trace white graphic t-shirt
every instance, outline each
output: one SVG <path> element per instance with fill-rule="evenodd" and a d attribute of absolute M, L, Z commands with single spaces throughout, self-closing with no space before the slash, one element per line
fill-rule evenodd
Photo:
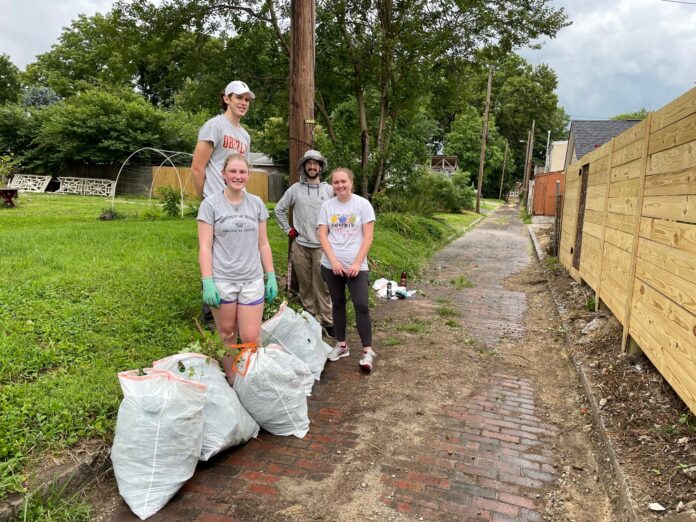
<path fill-rule="evenodd" d="M 376 220 L 374 210 L 369 201 L 358 195 L 352 194 L 350 200 L 343 202 L 334 197 L 324 202 L 319 213 L 318 225 L 328 225 L 328 239 L 337 258 L 343 267 L 347 268 L 352 265 L 356 258 L 363 240 L 362 225 Z M 326 255 L 322 253 L 321 265 L 327 268 L 331 268 L 331 264 Z M 361 263 L 360 271 L 368 270 L 367 256 Z"/>

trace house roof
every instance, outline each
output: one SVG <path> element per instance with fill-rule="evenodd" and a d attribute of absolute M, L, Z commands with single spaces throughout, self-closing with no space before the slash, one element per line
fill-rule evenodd
<path fill-rule="evenodd" d="M 267 166 L 274 166 L 275 164 L 272 158 L 262 153 L 254 152 L 250 152 L 250 162 L 252 166 L 256 166 L 260 167 Z"/>
<path fill-rule="evenodd" d="M 575 158 L 580 158 L 641 121 L 637 119 L 632 119 L 628 120 L 604 120 L 600 121 L 586 120 L 573 120 L 571 123 L 570 131 L 574 138 Z"/>

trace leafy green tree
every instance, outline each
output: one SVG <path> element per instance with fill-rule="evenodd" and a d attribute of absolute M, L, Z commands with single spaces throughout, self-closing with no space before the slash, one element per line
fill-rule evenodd
<path fill-rule="evenodd" d="M 467 106 L 474 106 L 481 112 L 485 102 L 487 75 L 486 62 L 494 64 L 491 113 L 495 119 L 497 130 L 507 141 L 510 148 L 506 165 L 506 180 L 521 179 L 526 147 L 527 134 L 535 120 L 535 139 L 534 156 L 539 162 L 544 159 L 547 131 L 551 129 L 551 140 L 566 139 L 569 119 L 563 108 L 559 106 L 556 93 L 557 78 L 554 72 L 545 65 L 534 67 L 517 55 L 509 54 L 501 57 L 489 49 L 483 49 L 477 53 L 477 60 L 469 64 L 458 64 L 458 74 L 449 74 L 444 81 L 438 84 L 435 91 L 438 100 L 442 102 L 434 107 L 434 115 L 438 120 L 443 131 L 443 138 L 450 131 L 456 116 Z M 487 174 L 484 180 L 484 193 L 498 195 L 500 170 L 493 177 Z M 498 179 L 498 189 L 495 189 L 494 179 Z"/>
<path fill-rule="evenodd" d="M 17 101 L 20 93 L 20 89 L 19 70 L 12 62 L 10 58 L 7 54 L 0 54 L 0 103 Z"/>
<path fill-rule="evenodd" d="M 610 118 L 610 120 L 618 120 L 633 119 L 642 120 L 647 117 L 648 112 L 645 108 L 641 108 L 641 109 L 637 111 L 624 113 L 615 115 Z"/>
<path fill-rule="evenodd" d="M 159 147 L 162 141 L 161 129 L 165 116 L 140 96 L 128 90 L 109 92 L 94 87 L 42 110 L 40 129 L 33 143 L 34 147 L 26 156 L 25 165 L 38 171 L 46 171 L 77 163 L 93 163 L 114 164 L 122 161 L 132 152 L 142 147 L 149 146 Z"/>
<path fill-rule="evenodd" d="M 363 195 L 379 188 L 388 160 L 392 134 L 398 127 L 400 118 L 407 118 L 424 97 L 428 96 L 441 71 L 453 60 L 465 61 L 473 58 L 477 48 L 490 44 L 503 54 L 542 34 L 552 35 L 566 24 L 565 13 L 547 8 L 544 0 L 524 4 L 478 1 L 463 3 L 449 1 L 431 2 L 416 0 L 401 2 L 347 2 L 343 0 L 327 0 L 318 6 L 320 25 L 317 40 L 323 53 L 317 52 L 317 56 L 336 57 L 330 74 L 316 76 L 325 106 L 330 106 L 333 98 L 343 91 L 351 92 L 357 104 L 358 134 Z M 316 66 L 321 70 L 325 65 L 318 61 Z M 330 109 L 321 114 L 332 114 Z M 371 146 L 376 149 L 373 156 Z"/>
<path fill-rule="evenodd" d="M 69 27 L 64 29 L 57 42 L 49 52 L 39 55 L 34 63 L 28 65 L 24 74 L 24 83 L 48 86 L 61 96 L 66 97 L 95 85 L 101 85 L 115 87 L 134 87 L 137 70 L 137 62 L 133 59 L 137 54 L 140 35 L 139 28 L 134 24 L 124 20 L 119 11 L 112 11 L 105 15 L 99 13 L 89 17 L 81 14 Z"/>
<path fill-rule="evenodd" d="M 0 154 L 7 154 L 11 153 L 20 158 L 31 149 L 31 143 L 37 135 L 39 130 L 39 118 L 42 111 L 35 111 L 29 110 L 21 105 L 7 103 L 0 106 Z"/>
<path fill-rule="evenodd" d="M 198 132 L 200 128 L 205 122 L 209 118 L 209 114 L 203 112 L 193 113 L 177 109 L 159 109 L 158 111 L 162 117 L 159 121 L 161 130 L 158 146 L 166 150 L 192 153 L 198 139 Z"/>
<path fill-rule="evenodd" d="M 445 153 L 457 155 L 460 169 L 470 174 L 475 181 L 478 177 L 481 146 L 481 138 L 483 126 L 483 119 L 473 107 L 468 107 L 454 119 L 450 132 L 446 135 L 444 148 Z M 499 179 L 499 172 L 502 167 L 505 145 L 505 139 L 499 134 L 494 116 L 490 116 L 488 126 L 488 138 L 486 148 L 486 157 L 484 165 L 484 173 L 482 193 L 488 195 L 493 192 L 492 188 Z"/>

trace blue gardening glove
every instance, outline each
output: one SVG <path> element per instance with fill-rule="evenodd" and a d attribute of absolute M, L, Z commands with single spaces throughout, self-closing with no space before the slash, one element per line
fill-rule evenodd
<path fill-rule="evenodd" d="M 211 306 L 217 308 L 220 304 L 220 295 L 212 277 L 206 277 L 202 278 L 203 290 L 203 301 L 206 305 Z"/>
<path fill-rule="evenodd" d="M 268 303 L 272 302 L 276 297 L 278 293 L 278 288 L 276 278 L 274 272 L 269 272 L 265 275 L 267 275 L 267 279 L 265 287 L 265 298 Z"/>

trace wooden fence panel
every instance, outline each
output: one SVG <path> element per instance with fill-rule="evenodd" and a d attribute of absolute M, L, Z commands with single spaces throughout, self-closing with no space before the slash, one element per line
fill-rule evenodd
<path fill-rule="evenodd" d="M 615 166 L 612 168 L 611 179 L 612 182 L 622 181 L 630 179 L 639 178 L 641 173 L 642 167 L 640 159 L 638 159 L 619 166 Z"/>
<path fill-rule="evenodd" d="M 696 225 L 673 222 L 643 217 L 641 221 L 640 232 L 641 237 L 669 246 L 675 247 L 685 252 L 696 255 Z"/>
<path fill-rule="evenodd" d="M 559 259 L 574 278 L 582 280 L 596 290 L 597 301 L 605 304 L 624 326 L 624 341 L 630 334 L 692 411 L 696 414 L 696 88 L 686 93 L 601 147 L 592 151 L 569 166 L 566 172 L 566 204 L 564 208 Z M 585 215 L 582 224 L 577 224 L 579 180 L 578 171 L 586 165 L 589 173 Z M 579 270 L 572 270 L 572 249 L 578 228 L 583 234 Z"/>
<path fill-rule="evenodd" d="M 687 312 L 647 284 L 636 279 L 632 309 L 638 319 L 631 324 L 631 334 L 661 373 L 680 396 L 692 409 L 696 401 L 696 329 L 696 316 Z"/>
<path fill-rule="evenodd" d="M 665 150 L 691 141 L 696 140 L 696 112 L 692 115 L 674 123 L 651 134 L 649 148 L 649 153 L 651 154 Z"/>
<path fill-rule="evenodd" d="M 677 172 L 671 172 L 655 175 L 651 175 L 646 178 L 645 195 L 656 196 L 673 195 L 696 194 L 696 167 Z"/>
<path fill-rule="evenodd" d="M 153 197 L 157 197 L 157 188 L 164 186 L 169 186 L 179 191 L 181 181 L 185 196 L 191 198 L 197 197 L 193 183 L 193 179 L 191 169 L 187 167 L 177 167 L 179 168 L 161 166 L 163 167 L 152 167 L 152 172 L 153 180 L 152 187 Z M 268 176 L 264 171 L 251 170 L 249 180 L 247 184 L 247 191 L 252 194 L 259 196 L 265 202 L 269 201 Z"/>

